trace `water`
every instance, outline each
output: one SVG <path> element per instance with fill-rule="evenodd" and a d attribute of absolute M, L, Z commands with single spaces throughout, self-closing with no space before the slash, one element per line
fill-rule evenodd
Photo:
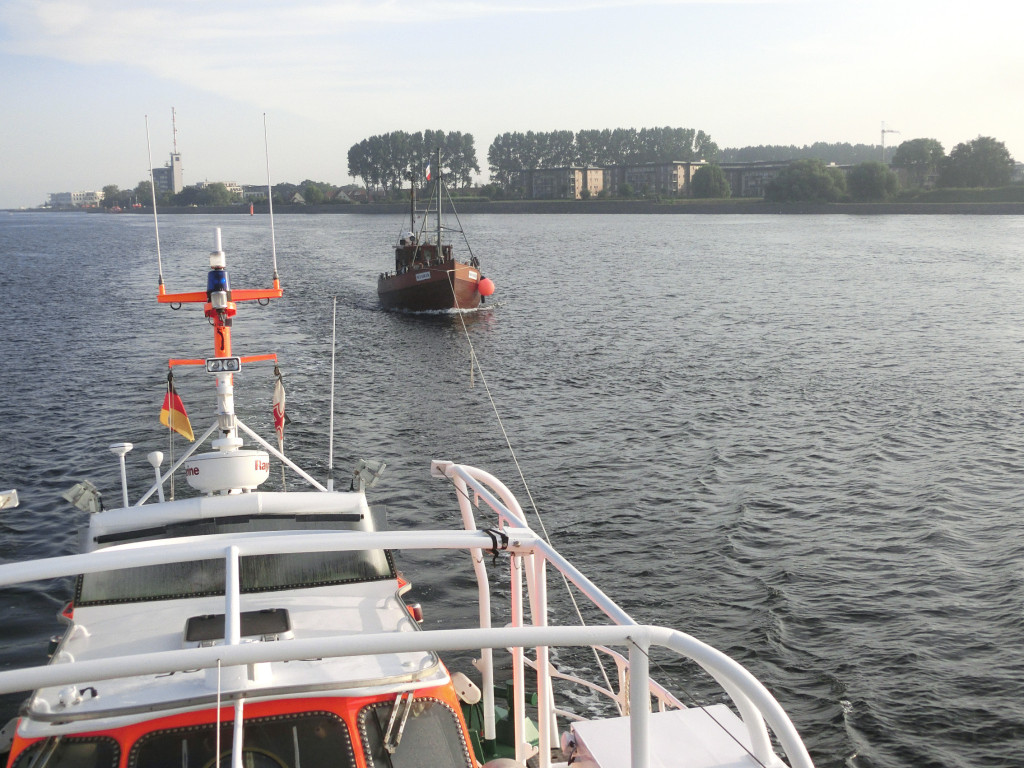
<path fill-rule="evenodd" d="M 334 452 L 340 486 L 358 458 L 383 458 L 389 466 L 371 501 L 386 504 L 393 525 L 450 521 L 456 505 L 447 485 L 428 478 L 431 458 L 452 459 L 489 469 L 528 501 L 487 398 L 490 391 L 553 542 L 640 622 L 673 625 L 733 655 L 763 681 L 789 712 L 819 766 L 1024 766 L 1021 538 L 1016 535 L 1024 466 L 1021 396 L 1024 281 L 1020 217 L 662 216 L 463 216 L 463 225 L 498 293 L 465 322 L 487 382 L 470 378 L 469 345 L 457 318 L 396 316 L 376 307 L 375 280 L 404 221 L 377 216 L 278 217 L 277 248 L 285 298 L 265 308 L 245 306 L 233 332 L 236 353 L 278 352 L 288 391 L 290 452 L 321 479 L 327 472 L 332 296 L 337 296 L 338 366 Z M 58 497 L 72 483 L 88 477 L 113 506 L 120 495 L 110 443 L 131 440 L 130 482 L 141 490 L 153 475 L 144 453 L 167 447 L 157 422 L 168 358 L 205 356 L 212 334 L 188 305 L 178 313 L 157 304 L 153 222 L 134 216 L 0 214 L 0 488 L 18 487 L 23 506 L 0 515 L 0 559 L 73 553 L 82 516 Z M 169 292 L 202 288 L 215 225 L 222 227 L 233 287 L 263 287 L 271 282 L 267 218 L 182 216 L 161 218 L 162 259 Z M 0 666 L 40 661 L 68 589 L 52 584 L 6 592 L 0 599 Z M 431 627 L 452 619 L 471 582 L 470 569 L 431 571 L 409 552 L 399 562 L 416 585 Z M 239 375 L 241 418 L 264 433 L 270 432 L 271 369 L 252 366 Z M 180 369 L 175 382 L 200 432 L 210 383 L 202 371 Z M 657 675 L 703 701 L 713 690 L 666 656 Z"/>

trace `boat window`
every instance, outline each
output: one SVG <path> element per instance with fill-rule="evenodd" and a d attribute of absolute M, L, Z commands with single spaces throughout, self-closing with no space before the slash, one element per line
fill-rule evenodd
<path fill-rule="evenodd" d="M 454 711 L 437 699 L 425 698 L 399 699 L 366 706 L 359 714 L 359 726 L 368 768 L 420 768 L 425 765 L 434 768 L 471 768 L 472 763 L 459 721 Z"/>
<path fill-rule="evenodd" d="M 310 712 L 298 714 L 245 720 L 244 727 L 242 764 L 246 768 L 356 768 L 350 736 L 344 723 L 337 715 L 327 712 Z M 214 768 L 217 764 L 217 749 L 216 728 L 213 724 L 156 731 L 143 736 L 132 746 L 128 761 L 129 768 Z M 220 767 L 231 768 L 233 722 L 224 722 L 220 728 Z"/>
<path fill-rule="evenodd" d="M 116 768 L 119 762 L 120 752 L 117 742 L 113 738 L 105 737 L 84 738 L 78 737 L 53 737 L 32 744 L 19 755 L 11 768 Z"/>
<path fill-rule="evenodd" d="M 363 551 L 283 554 L 242 557 L 240 561 L 240 586 L 243 593 L 303 588 L 395 578 L 390 554 L 383 550 Z M 181 598 L 224 594 L 225 573 L 223 560 L 217 559 L 128 568 L 82 575 L 78 579 L 76 590 L 76 606 Z M 120 539 L 136 541 L 178 536 L 216 534 L 260 530 L 344 530 L 335 519 L 306 519 L 301 516 L 282 517 L 224 518 L 192 522 L 188 525 L 146 530 L 136 539 Z"/>
<path fill-rule="evenodd" d="M 240 587 L 242 593 L 264 592 L 380 580 L 394 577 L 389 554 L 381 550 L 366 551 L 287 554 L 242 557 L 240 561 Z M 80 606 L 125 602 L 169 599 L 224 594 L 225 574 L 224 561 L 219 559 L 130 568 L 89 574 L 79 577 L 75 603 Z"/>

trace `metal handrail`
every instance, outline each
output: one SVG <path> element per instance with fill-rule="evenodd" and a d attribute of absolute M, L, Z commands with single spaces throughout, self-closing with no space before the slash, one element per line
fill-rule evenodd
<path fill-rule="evenodd" d="M 292 641 L 282 644 L 243 644 L 135 655 L 108 660 L 82 661 L 0 672 L 0 693 L 143 674 L 294 659 L 398 652 L 517 648 L 517 697 L 522 697 L 522 648 L 536 647 L 542 748 L 551 746 L 547 722 L 555 716 L 547 652 L 548 646 L 626 646 L 629 650 L 628 663 L 617 657 L 621 687 L 623 663 L 627 666 L 634 768 L 647 767 L 647 727 L 652 692 L 663 702 L 649 676 L 647 649 L 656 644 L 673 650 L 702 666 L 732 698 L 748 732 L 753 754 L 767 766 L 777 761 L 766 728 L 767 721 L 795 768 L 808 768 L 813 765 L 789 718 L 768 691 L 736 661 L 684 633 L 665 628 L 639 625 L 570 563 L 526 525 L 521 508 L 505 486 L 483 471 L 447 462 L 433 462 L 434 476 L 456 479 L 461 505 L 468 507 L 468 487 L 494 509 L 509 540 L 507 547 L 513 557 L 513 628 L 490 629 L 488 608 L 485 615 L 486 574 L 477 569 L 481 585 L 481 627 L 476 629 L 363 635 Z M 467 549 L 478 567 L 481 553 L 495 545 L 491 534 L 478 530 L 464 507 L 464 525 L 471 530 L 403 532 L 329 531 L 273 531 L 196 537 L 119 545 L 83 554 L 0 565 L 0 586 L 136 566 L 226 558 L 228 575 L 240 557 L 269 554 L 384 549 Z M 557 569 L 618 626 L 566 627 L 546 626 L 545 564 Z M 238 582 L 229 578 L 225 591 L 227 627 L 236 626 L 241 604 Z M 516 607 L 517 582 L 526 577 L 535 627 L 522 626 L 522 596 Z"/>

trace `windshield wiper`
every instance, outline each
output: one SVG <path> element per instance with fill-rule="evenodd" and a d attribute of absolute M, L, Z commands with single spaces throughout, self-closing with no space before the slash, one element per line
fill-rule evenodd
<path fill-rule="evenodd" d="M 392 708 L 387 729 L 384 735 L 383 747 L 390 754 L 394 754 L 401 740 L 406 722 L 412 707 L 414 692 L 410 691 L 406 694 L 401 692 L 397 695 Z M 401 718 L 399 722 L 399 714 L 401 710 Z M 398 726 L 395 731 L 396 721 Z M 403 709 L 403 698 L 404 700 L 404 712 Z"/>

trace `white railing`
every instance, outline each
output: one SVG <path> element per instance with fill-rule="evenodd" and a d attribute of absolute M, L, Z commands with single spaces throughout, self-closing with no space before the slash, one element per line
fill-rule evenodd
<path fill-rule="evenodd" d="M 525 741 L 525 664 L 530 663 L 537 673 L 539 750 L 540 766 L 547 768 L 556 732 L 552 727 L 555 714 L 549 646 L 621 646 L 628 649 L 628 662 L 615 653 L 620 687 L 618 694 L 591 686 L 625 704 L 630 715 L 632 768 L 649 768 L 648 725 L 652 693 L 662 708 L 680 703 L 649 678 L 648 649 L 662 646 L 696 662 L 722 686 L 734 703 L 745 726 L 753 755 L 765 765 L 777 764 L 766 725 L 771 728 L 794 768 L 813 768 L 809 755 L 789 718 L 765 687 L 733 659 L 680 631 L 637 624 L 585 576 L 526 525 L 521 508 L 506 487 L 486 472 L 448 462 L 433 462 L 432 474 L 454 480 L 466 531 L 329 532 L 260 532 L 127 544 L 78 555 L 0 565 L 0 586 L 138 566 L 225 558 L 226 565 L 225 611 L 228 645 L 144 654 L 109 659 L 55 664 L 0 672 L 0 693 L 179 670 L 243 665 L 294 659 L 424 651 L 481 650 L 486 738 L 494 739 L 492 648 L 512 649 L 517 758 L 525 762 L 529 748 Z M 242 602 L 236 575 L 238 558 L 257 555 L 375 549 L 462 549 L 471 552 L 479 587 L 479 628 L 360 635 L 270 643 L 241 644 L 229 642 L 237 635 Z M 615 623 L 611 626 L 547 626 L 546 567 L 549 563 Z M 496 545 L 511 554 L 512 627 L 492 629 L 487 576 L 482 557 Z M 475 529 L 470 494 L 486 502 L 498 514 L 500 534 Z M 533 626 L 525 626 L 523 578 Z M 535 664 L 526 660 L 523 648 L 535 648 Z M 301 494 L 291 494 L 297 504 Z"/>

